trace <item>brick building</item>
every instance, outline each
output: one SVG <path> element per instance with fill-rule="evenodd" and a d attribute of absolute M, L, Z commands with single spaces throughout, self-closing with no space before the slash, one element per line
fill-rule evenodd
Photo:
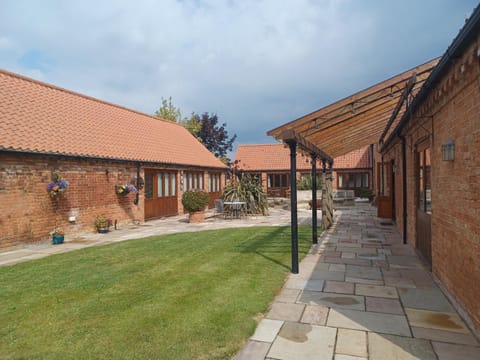
<path fill-rule="evenodd" d="M 258 144 L 254 145 L 239 145 L 234 160 L 238 162 L 238 169 L 243 172 L 256 175 L 261 178 L 264 191 L 270 196 L 276 196 L 285 197 L 290 185 L 290 156 L 289 149 L 282 144 Z M 345 189 L 354 190 L 356 195 L 359 196 L 363 189 L 373 189 L 373 156 L 372 147 L 365 146 L 360 149 L 352 151 L 345 155 L 340 156 L 334 159 L 333 170 L 333 185 L 334 189 Z M 312 166 L 310 157 L 299 154 L 297 156 L 297 180 L 303 176 L 310 175 Z M 322 167 L 319 162 L 316 167 Z"/>
<path fill-rule="evenodd" d="M 477 7 L 441 58 L 432 60 L 270 131 L 268 134 L 287 143 L 290 147 L 315 152 L 318 148 L 320 157 L 333 159 L 363 145 L 375 143 L 374 162 L 379 217 L 391 219 L 406 243 L 424 256 L 425 264 L 469 323 L 480 332 L 480 192 L 480 7 Z"/>
<path fill-rule="evenodd" d="M 68 235 L 79 231 L 94 230 L 94 218 L 101 213 L 119 222 L 143 221 L 183 213 L 181 195 L 187 189 L 204 189 L 210 193 L 211 205 L 221 195 L 227 167 L 215 157 L 183 127 L 177 124 L 5 71 L 0 70 L 0 213 L 0 248 L 48 238 L 53 228 L 62 226 Z M 59 174 L 70 183 L 66 192 L 56 196 L 50 196 L 45 187 L 52 179 L 53 174 Z M 132 184 L 141 188 L 137 194 L 131 193 L 125 196 L 117 195 L 116 186 Z"/>

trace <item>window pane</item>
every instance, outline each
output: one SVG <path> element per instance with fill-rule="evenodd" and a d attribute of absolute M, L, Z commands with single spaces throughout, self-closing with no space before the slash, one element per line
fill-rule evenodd
<path fill-rule="evenodd" d="M 190 190 L 193 189 L 193 177 L 191 173 L 188 175 L 189 179 L 189 185 L 188 189 Z"/>
<path fill-rule="evenodd" d="M 153 173 L 152 173 L 148 172 L 150 173 L 145 173 L 145 198 L 150 199 L 154 198 L 153 197 Z"/>
<path fill-rule="evenodd" d="M 338 174 L 338 187 L 340 188 L 344 188 L 345 186 L 345 175 L 343 174 Z"/>
<path fill-rule="evenodd" d="M 361 188 L 362 186 L 362 178 L 361 174 L 356 174 L 355 178 L 356 180 L 356 186 L 354 187 Z"/>
<path fill-rule="evenodd" d="M 162 197 L 163 195 L 163 189 L 162 185 L 163 181 L 163 174 L 160 172 L 158 172 L 157 175 L 157 197 Z"/>
<path fill-rule="evenodd" d="M 354 188 L 355 186 L 355 175 L 353 174 L 349 174 L 349 178 L 348 187 L 350 188 Z"/>
<path fill-rule="evenodd" d="M 174 173 L 172 174 L 171 175 L 171 194 L 172 196 L 176 196 L 176 174 Z"/>
<path fill-rule="evenodd" d="M 165 173 L 165 179 L 164 183 L 165 187 L 165 195 L 166 197 L 170 196 L 169 192 L 170 182 L 169 174 L 167 173 Z"/>
<path fill-rule="evenodd" d="M 363 175 L 363 187 L 368 188 L 369 188 L 369 175 L 370 174 L 366 173 L 364 174 Z"/>
<path fill-rule="evenodd" d="M 272 175 L 268 175 L 267 180 L 267 187 L 270 188 L 272 187 Z"/>
<path fill-rule="evenodd" d="M 188 190 L 188 180 L 187 175 L 185 172 L 183 175 L 183 190 L 186 191 Z"/>
<path fill-rule="evenodd" d="M 202 191 L 204 189 L 203 184 L 203 174 L 199 174 L 199 187 Z"/>

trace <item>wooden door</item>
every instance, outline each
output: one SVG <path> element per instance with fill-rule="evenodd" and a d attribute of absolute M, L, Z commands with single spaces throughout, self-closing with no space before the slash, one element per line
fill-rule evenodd
<path fill-rule="evenodd" d="M 416 247 L 426 261 L 430 264 L 432 263 L 431 234 L 431 174 L 430 151 L 429 147 L 424 146 L 418 148 L 416 154 L 416 196 L 417 200 L 416 223 Z"/>
<path fill-rule="evenodd" d="M 145 220 L 158 218 L 166 216 L 178 215 L 177 174 L 175 171 L 170 171 L 154 169 L 145 169 Z"/>
<path fill-rule="evenodd" d="M 381 218 L 385 218 L 394 219 L 395 214 L 394 209 L 394 199 L 393 195 L 394 191 L 393 184 L 393 168 L 391 162 L 387 162 L 383 163 L 377 163 L 377 183 L 379 187 L 378 191 L 377 202 L 378 206 L 377 211 L 377 216 Z"/>

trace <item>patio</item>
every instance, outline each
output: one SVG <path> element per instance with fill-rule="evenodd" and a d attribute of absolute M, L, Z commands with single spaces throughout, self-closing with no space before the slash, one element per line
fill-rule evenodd
<path fill-rule="evenodd" d="M 358 204 L 353 207 L 339 209 L 335 213 L 335 223 L 328 231 L 322 234 L 318 245 L 313 246 L 308 256 L 301 261 L 299 274 L 290 274 L 282 292 L 278 295 L 247 344 L 233 359 L 237 360 L 250 359 L 323 359 L 348 360 L 373 359 L 480 359 L 480 347 L 476 339 L 410 246 L 402 244 L 401 239 L 394 226 L 374 216 L 376 209 L 367 204 Z"/>

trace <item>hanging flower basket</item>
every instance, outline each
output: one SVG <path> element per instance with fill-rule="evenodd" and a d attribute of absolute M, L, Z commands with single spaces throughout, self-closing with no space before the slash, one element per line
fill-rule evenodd
<path fill-rule="evenodd" d="M 130 192 L 137 193 L 138 191 L 136 187 L 132 184 L 127 184 L 129 185 L 117 185 L 116 188 L 116 194 L 120 196 L 125 196 L 129 194 Z"/>
<path fill-rule="evenodd" d="M 69 184 L 68 180 L 66 180 L 62 179 L 60 174 L 56 173 L 55 172 L 52 176 L 52 182 L 48 183 L 46 187 L 47 192 L 53 197 L 54 197 L 65 192 L 66 191 Z"/>

